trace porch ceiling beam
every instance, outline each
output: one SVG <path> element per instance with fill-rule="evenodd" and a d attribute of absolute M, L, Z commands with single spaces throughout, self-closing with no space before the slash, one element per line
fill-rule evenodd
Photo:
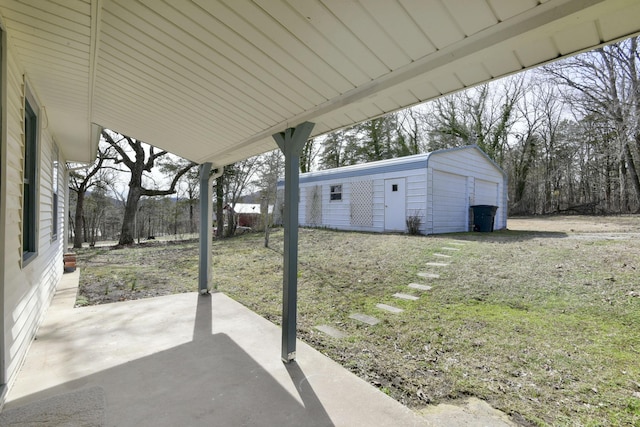
<path fill-rule="evenodd" d="M 284 233 L 283 286 L 282 328 L 282 348 L 281 357 L 285 364 L 295 360 L 296 342 L 297 292 L 298 237 L 298 202 L 300 154 L 314 127 L 314 123 L 304 122 L 294 128 L 289 128 L 282 132 L 272 135 L 285 157 L 284 209 L 283 216 Z"/>

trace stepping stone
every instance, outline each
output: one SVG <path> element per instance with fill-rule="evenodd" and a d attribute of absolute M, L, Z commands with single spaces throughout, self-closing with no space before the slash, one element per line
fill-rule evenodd
<path fill-rule="evenodd" d="M 444 250 L 451 251 L 460 251 L 460 248 L 448 247 L 443 247 L 440 249 Z"/>
<path fill-rule="evenodd" d="M 376 304 L 376 307 L 380 309 L 388 311 L 394 313 L 400 313 L 404 311 L 405 310 L 395 307 L 385 304 Z"/>
<path fill-rule="evenodd" d="M 434 253 L 433 255 L 437 257 L 444 258 L 450 258 L 453 256 L 439 253 Z"/>
<path fill-rule="evenodd" d="M 449 263 L 433 262 L 429 262 L 425 265 L 432 266 L 444 267 L 449 265 Z"/>
<path fill-rule="evenodd" d="M 424 285 L 416 283 L 411 283 L 407 286 L 410 288 L 423 291 L 427 291 L 432 289 L 432 287 L 427 285 Z"/>
<path fill-rule="evenodd" d="M 401 299 L 407 300 L 411 300 L 416 301 L 414 300 L 419 300 L 419 297 L 407 294 L 401 293 L 396 293 L 392 296 Z"/>
<path fill-rule="evenodd" d="M 461 246 L 465 245 L 465 242 L 450 242 L 449 244 L 453 245 L 457 245 Z"/>
<path fill-rule="evenodd" d="M 347 337 L 347 334 L 331 326 L 327 325 L 319 325 L 314 328 L 330 336 L 338 339 Z"/>
<path fill-rule="evenodd" d="M 424 278 L 433 278 L 433 279 L 441 277 L 440 276 L 440 275 L 436 273 L 420 272 L 416 274 L 419 275 L 417 276 Z"/>
<path fill-rule="evenodd" d="M 374 317 L 363 314 L 357 313 L 350 315 L 349 318 L 360 321 L 367 324 L 372 326 L 377 324 L 381 321 L 380 320 Z"/>

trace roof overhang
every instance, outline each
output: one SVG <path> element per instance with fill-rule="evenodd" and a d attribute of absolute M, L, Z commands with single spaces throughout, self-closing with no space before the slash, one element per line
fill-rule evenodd
<path fill-rule="evenodd" d="M 640 33 L 640 0 L 486 0 L 460 1 L 426 0 L 93 0 L 66 2 L 43 0 L 0 0 L 0 15 L 8 36 L 8 46 L 46 110 L 52 135 L 68 160 L 93 161 L 100 128 L 110 128 L 200 163 L 208 161 L 220 166 L 277 148 L 271 136 L 307 120 L 316 123 L 312 137 L 611 42 Z"/>

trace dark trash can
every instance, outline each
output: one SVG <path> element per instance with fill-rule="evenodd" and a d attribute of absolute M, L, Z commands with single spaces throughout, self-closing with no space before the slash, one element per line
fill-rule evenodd
<path fill-rule="evenodd" d="M 496 212 L 498 208 L 497 206 L 489 205 L 475 205 L 471 207 L 473 211 L 473 231 L 486 232 L 493 232 L 494 228 L 494 221 Z"/>

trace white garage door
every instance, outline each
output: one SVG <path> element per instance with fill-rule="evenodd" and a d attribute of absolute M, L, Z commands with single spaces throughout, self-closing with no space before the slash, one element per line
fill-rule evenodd
<path fill-rule="evenodd" d="M 480 205 L 491 205 L 498 206 L 498 183 L 479 179 L 475 179 L 475 204 Z"/>
<path fill-rule="evenodd" d="M 468 209 L 466 185 L 466 177 L 460 175 L 433 170 L 433 233 L 440 233 L 468 231 Z"/>

